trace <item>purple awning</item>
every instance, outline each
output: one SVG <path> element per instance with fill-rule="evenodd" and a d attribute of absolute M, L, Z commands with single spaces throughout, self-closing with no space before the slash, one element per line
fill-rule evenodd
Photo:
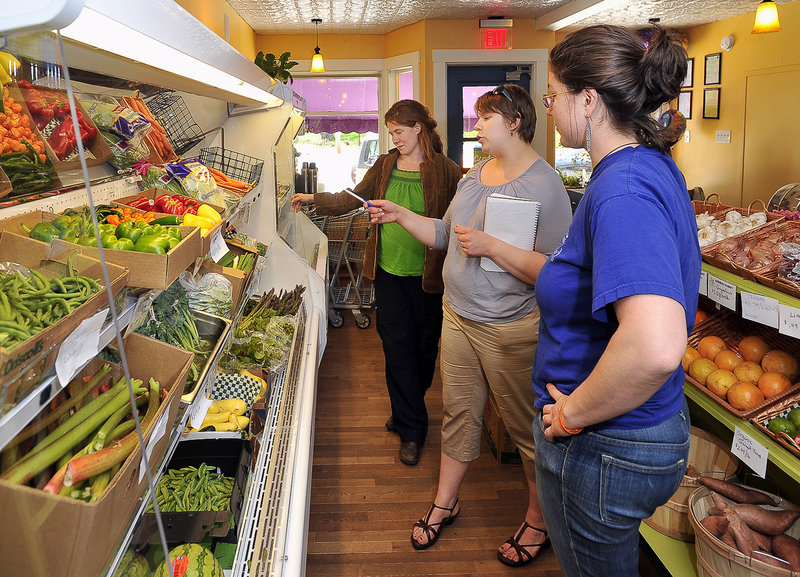
<path fill-rule="evenodd" d="M 378 77 L 327 78 L 321 77 L 294 78 L 292 89 L 306 100 L 307 121 L 307 129 L 314 133 L 326 132 L 361 133 L 378 131 Z M 316 117 L 315 113 L 324 113 Z"/>
<path fill-rule="evenodd" d="M 306 119 L 307 131 L 314 133 L 333 133 L 337 132 L 348 133 L 354 132 L 362 134 L 369 132 L 378 132 L 379 127 L 377 114 L 373 115 L 342 116 L 313 116 L 307 115 Z"/>

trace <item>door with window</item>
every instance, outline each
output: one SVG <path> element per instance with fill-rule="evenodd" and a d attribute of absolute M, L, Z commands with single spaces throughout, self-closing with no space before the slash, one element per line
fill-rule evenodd
<path fill-rule="evenodd" d="M 529 72 L 519 72 L 519 67 L 514 64 L 500 65 L 462 66 L 450 65 L 447 69 L 447 156 L 465 169 L 471 168 L 475 162 L 483 157 L 480 145 L 477 140 L 477 133 L 474 128 L 477 120 L 474 110 L 474 104 L 480 96 L 502 84 L 515 84 L 529 91 L 531 90 L 531 77 Z"/>

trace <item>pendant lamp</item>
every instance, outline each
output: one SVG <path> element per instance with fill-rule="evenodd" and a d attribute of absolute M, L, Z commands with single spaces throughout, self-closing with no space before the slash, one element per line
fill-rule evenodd
<path fill-rule="evenodd" d="M 316 31 L 316 43 L 314 55 L 313 54 L 311 65 L 311 72 L 320 73 L 325 72 L 323 58 L 320 52 L 319 44 L 318 39 L 318 27 L 322 20 L 318 18 L 314 18 L 311 22 L 315 25 Z"/>
<path fill-rule="evenodd" d="M 754 24 L 752 31 L 753 34 L 776 32 L 781 31 L 781 27 L 779 22 L 777 8 L 775 2 L 771 0 L 762 0 L 759 4 L 756 12 Z"/>

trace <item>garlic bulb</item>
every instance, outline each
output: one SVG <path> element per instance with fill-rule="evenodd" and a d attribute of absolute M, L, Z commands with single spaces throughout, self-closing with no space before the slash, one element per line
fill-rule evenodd
<path fill-rule="evenodd" d="M 762 212 L 756 212 L 749 216 L 748 219 L 754 226 L 759 226 L 767 222 L 767 217 L 766 213 Z"/>
<path fill-rule="evenodd" d="M 709 215 L 710 213 L 706 212 L 702 214 L 696 215 L 696 221 L 698 230 L 699 230 L 708 226 L 715 220 L 713 216 Z"/>
<path fill-rule="evenodd" d="M 725 220 L 726 222 L 737 223 L 743 218 L 742 214 L 735 210 L 731 210 L 726 213 Z"/>
<path fill-rule="evenodd" d="M 717 234 L 715 230 L 710 226 L 706 226 L 698 231 L 698 238 L 700 247 L 706 246 L 716 241 L 717 239 Z"/>

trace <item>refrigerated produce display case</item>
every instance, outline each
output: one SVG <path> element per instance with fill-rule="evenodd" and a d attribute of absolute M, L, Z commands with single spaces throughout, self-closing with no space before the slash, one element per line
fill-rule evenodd
<path fill-rule="evenodd" d="M 41 254 L 42 274 L 14 281 L 42 296 L 65 284 L 50 310 L 29 313 L 42 318 L 61 306 L 73 326 L 63 322 L 24 350 L 0 384 L 3 394 L 0 415 L 0 507 L 6 520 L 0 550 L 6 560 L 3 575 L 112 575 L 123 566 L 145 563 L 149 575 L 177 542 L 165 540 L 159 515 L 147 510 L 170 506 L 161 494 L 161 486 L 186 464 L 186 450 L 175 451 L 185 441 L 204 441 L 209 460 L 218 460 L 232 489 L 230 511 L 186 521 L 198 531 L 168 531 L 170 539 L 199 540 L 219 557 L 230 575 L 300 575 L 304 573 L 318 364 L 325 346 L 327 240 L 305 216 L 292 214 L 289 204 L 295 171 L 292 143 L 304 120 L 304 103 L 175 3 L 141 0 L 134 11 L 121 0 L 63 0 L 35 26 L 26 24 L 24 9 L 0 22 L 11 82 L 4 82 L 12 113 L 25 116 L 42 149 L 0 150 L 0 250 L 8 261 L 22 253 Z M 10 471 L 34 457 L 41 433 L 30 432 L 59 406 L 89 404 L 90 390 L 80 379 L 104 372 L 106 361 L 115 378 L 157 376 L 160 384 L 140 385 L 153 391 L 141 410 L 144 421 L 121 439 L 134 441 L 103 492 L 92 493 L 87 485 L 81 501 L 78 491 Z M 266 247 L 243 284 L 240 303 L 227 320 L 218 317 L 220 333 L 187 396 L 183 386 L 193 367 L 193 353 L 135 332 L 151 313 L 155 296 L 175 283 L 186 265 L 207 254 L 216 262 L 227 226 Z M 258 299 L 268 301 L 269 295 L 290 297 L 294 307 L 284 355 L 257 375 L 231 372 L 233 382 L 264 383 L 254 391 L 244 430 L 213 426 L 195 434 L 186 430 L 206 421 L 213 399 L 226 399 L 221 368 L 242 337 L 238 327 Z M 159 247 L 124 252 L 103 237 L 100 211 L 123 212 L 114 202 L 154 186 L 176 194 L 176 186 L 197 204 L 219 208 L 225 222 L 204 238 L 199 227 L 177 226 L 181 238 Z M 113 297 L 99 296 L 101 304 L 76 316 L 79 281 L 91 287 L 114 286 Z M 62 212 L 81 221 L 80 231 L 70 236 L 57 227 L 66 226 Z M 113 388 L 108 393 L 129 413 L 128 392 Z M 219 446 L 248 447 L 239 454 L 217 454 L 212 442 L 221 439 Z M 202 167 L 219 171 L 218 186 L 209 185 Z M 0 335 L 0 355 L 10 352 L 9 329 Z M 87 434 L 81 429 L 68 443 L 80 450 Z M 168 161 L 183 165 L 188 173 L 173 173 Z M 59 102 L 55 119 L 44 103 Z M 21 225 L 38 227 L 32 241 Z M 193 489 L 209 483 L 210 462 L 204 478 Z M 67 484 L 74 471 L 65 465 Z M 227 424 L 242 416 L 233 411 Z M 193 498 L 184 489 L 187 507 Z"/>

